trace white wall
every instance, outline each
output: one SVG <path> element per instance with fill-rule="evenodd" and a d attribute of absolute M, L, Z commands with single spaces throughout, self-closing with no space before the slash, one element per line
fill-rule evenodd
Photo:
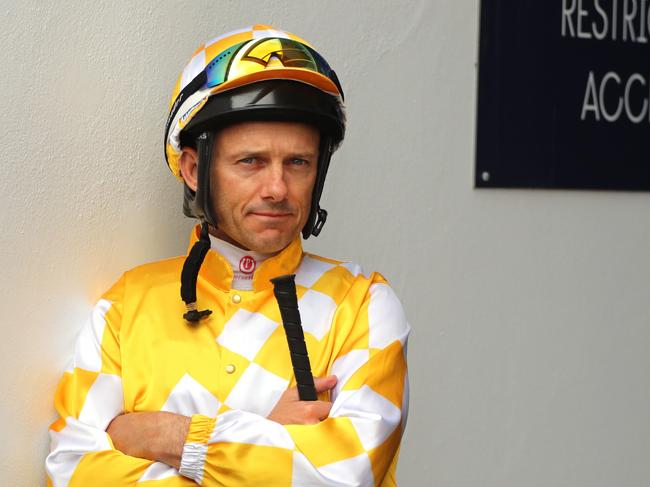
<path fill-rule="evenodd" d="M 339 73 L 347 94 L 350 121 L 347 140 L 334 160 L 323 202 L 331 215 L 323 235 L 306 246 L 325 255 L 354 259 L 387 275 L 402 298 L 414 330 L 410 347 L 411 411 L 398 475 L 402 485 L 472 486 L 642 486 L 650 480 L 650 385 L 649 226 L 648 194 L 593 192 L 473 190 L 478 2 L 451 0 L 407 1 L 205 1 L 21 2 L 0 1 L 2 13 L 0 67 L 3 91 L 2 177 L 0 181 L 2 265 L 0 368 L 0 476 L 3 485 L 43 485 L 48 423 L 54 419 L 51 397 L 91 304 L 128 266 L 184 252 L 190 222 L 180 215 L 180 188 L 164 167 L 161 142 L 168 97 L 177 74 L 195 48 L 213 35 L 255 22 L 270 23 L 305 36 L 318 46 Z"/>

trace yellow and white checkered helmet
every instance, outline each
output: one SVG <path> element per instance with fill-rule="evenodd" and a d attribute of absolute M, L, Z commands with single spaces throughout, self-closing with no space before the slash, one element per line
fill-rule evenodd
<path fill-rule="evenodd" d="M 342 101 L 343 93 L 335 73 L 320 54 L 305 40 L 293 34 L 265 25 L 256 25 L 230 32 L 206 42 L 197 49 L 183 70 L 174 87 L 170 103 L 165 142 L 165 155 L 171 171 L 180 179 L 179 161 L 181 149 L 180 134 L 203 108 L 210 97 L 219 93 L 263 80 L 279 79 L 296 81 L 310 85 L 333 97 Z M 346 121 L 342 117 L 341 126 Z"/>

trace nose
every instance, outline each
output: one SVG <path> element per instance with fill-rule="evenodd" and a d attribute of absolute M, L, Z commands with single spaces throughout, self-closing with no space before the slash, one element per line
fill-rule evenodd
<path fill-rule="evenodd" d="M 283 164 L 269 164 L 264 173 L 264 179 L 261 192 L 261 197 L 266 200 L 276 202 L 284 201 L 287 197 L 288 193 L 288 189 L 285 177 L 285 173 Z"/>

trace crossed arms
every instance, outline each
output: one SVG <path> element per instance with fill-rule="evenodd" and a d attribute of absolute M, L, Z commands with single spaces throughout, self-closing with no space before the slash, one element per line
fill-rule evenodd
<path fill-rule="evenodd" d="M 345 345 L 346 352 L 333 359 L 328 376 L 317 380 L 319 391 L 330 391 L 332 402 L 303 403 L 297 400 L 294 387 L 285 391 L 267 417 L 241 409 L 222 410 L 217 414 L 206 414 L 205 408 L 125 413 L 120 344 L 121 291 L 119 282 L 98 304 L 91 320 L 82 333 L 72 369 L 65 373 L 57 391 L 55 406 L 61 418 L 51 426 L 51 452 L 45 462 L 49 479 L 55 487 L 77 486 L 130 486 L 147 481 L 154 485 L 277 485 L 315 485 L 364 486 L 381 485 L 396 456 L 405 419 L 408 397 L 404 348 L 409 330 L 398 300 L 384 282 L 372 284 L 360 316 L 367 316 L 369 306 L 383 312 L 382 332 L 370 340 L 374 346 L 363 352 L 352 343 Z M 369 340 L 361 334 L 348 340 Z"/>
<path fill-rule="evenodd" d="M 180 414 L 158 411 L 160 412 L 138 412 L 122 414 L 111 421 L 107 431 L 116 449 L 127 455 L 164 463 L 179 470 L 183 451 L 192 418 Z M 267 419 L 283 425 L 315 424 L 327 418 L 331 408 L 330 401 L 300 401 L 295 386 L 285 391 Z M 333 389 L 337 381 L 335 375 L 322 378 L 315 378 L 316 392 L 321 393 Z"/>

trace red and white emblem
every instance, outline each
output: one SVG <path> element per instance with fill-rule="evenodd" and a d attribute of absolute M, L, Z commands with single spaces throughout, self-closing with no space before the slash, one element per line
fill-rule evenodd
<path fill-rule="evenodd" d="M 251 274 L 255 271 L 256 263 L 255 259 L 250 256 L 246 255 L 246 256 L 242 257 L 239 263 L 239 270 L 243 273 L 247 274 Z"/>

